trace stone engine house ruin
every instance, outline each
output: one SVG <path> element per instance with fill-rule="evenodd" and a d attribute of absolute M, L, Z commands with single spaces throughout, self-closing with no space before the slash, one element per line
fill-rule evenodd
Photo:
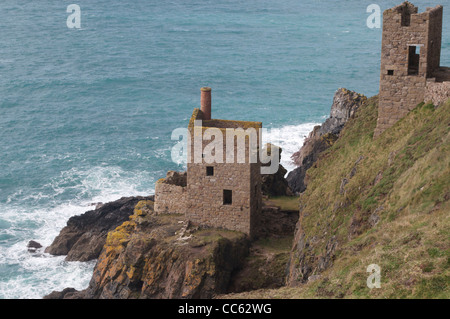
<path fill-rule="evenodd" d="M 190 139 L 190 146 L 188 146 L 188 157 L 187 172 L 183 173 L 173 172 L 168 172 L 167 177 L 158 181 L 155 187 L 155 213 L 172 213 L 185 214 L 187 220 L 194 224 L 239 231 L 248 234 L 251 238 L 255 234 L 259 213 L 262 207 L 260 161 L 250 161 L 250 138 L 246 132 L 249 127 L 256 130 L 257 145 L 259 145 L 259 130 L 263 127 L 261 122 L 240 121 L 211 119 L 211 89 L 204 86 L 201 90 L 201 108 L 194 109 L 188 127 Z M 203 152 L 210 141 L 201 138 L 210 127 L 221 131 L 223 138 L 222 160 L 211 162 L 205 157 Z M 229 145 L 227 141 L 228 129 L 234 129 L 233 144 L 233 161 L 231 162 L 225 157 L 230 156 Z M 240 138 L 245 142 L 245 162 L 238 161 L 238 151 L 244 151 L 237 146 Z M 194 148 L 199 142 L 202 147 L 199 155 Z"/>
<path fill-rule="evenodd" d="M 374 134 L 374 138 L 393 125 L 421 102 L 431 102 L 436 105 L 445 102 L 450 96 L 450 68 L 440 67 L 440 59 L 443 16 L 443 7 L 439 5 L 433 8 L 427 8 L 425 12 L 418 14 L 418 8 L 407 1 L 383 12 L 383 22 L 380 81 L 379 104 L 379 111 L 377 124 Z"/>

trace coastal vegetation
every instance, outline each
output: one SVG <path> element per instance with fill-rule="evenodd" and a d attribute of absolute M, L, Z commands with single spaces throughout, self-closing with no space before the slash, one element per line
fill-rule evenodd
<path fill-rule="evenodd" d="M 294 241 L 289 267 L 288 286 L 273 290 L 261 290 L 235 295 L 240 298 L 449 298 L 450 264 L 450 203 L 450 101 L 438 107 L 431 104 L 421 103 L 405 117 L 374 140 L 373 133 L 376 125 L 378 101 L 377 97 L 372 97 L 349 121 L 333 146 L 323 152 L 316 163 L 307 172 L 308 188 L 300 197 L 300 219 Z M 381 270 L 381 287 L 369 289 L 367 285 L 367 266 L 377 264 Z"/>

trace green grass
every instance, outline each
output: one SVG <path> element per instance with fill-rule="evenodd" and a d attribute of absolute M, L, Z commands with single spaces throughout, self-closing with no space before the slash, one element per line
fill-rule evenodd
<path fill-rule="evenodd" d="M 301 209 L 301 230 L 308 245 L 304 250 L 294 247 L 291 256 L 291 264 L 297 267 L 310 267 L 319 278 L 314 281 L 274 290 L 262 290 L 240 297 L 273 298 L 450 298 L 449 284 L 450 268 L 450 127 L 450 101 L 436 108 L 429 104 L 421 103 L 405 117 L 374 140 L 373 132 L 376 125 L 378 101 L 376 96 L 369 100 L 346 125 L 340 136 L 307 173 L 308 188 L 299 198 Z M 367 274 L 366 269 L 369 264 L 378 264 L 381 269 L 381 288 L 369 289 L 366 285 Z M 331 265 L 324 270 L 318 270 L 318 260 L 327 253 L 327 245 L 332 239 L 338 243 Z M 269 201 L 285 207 L 295 206 L 295 201 L 287 198 L 271 198 Z M 348 181 L 341 193 L 341 184 L 345 177 Z M 350 178 L 350 173 L 355 167 L 357 172 Z M 376 224 L 370 222 L 375 217 L 379 218 Z M 299 251 L 305 252 L 304 258 L 300 258 Z M 362 155 L 362 160 L 355 164 Z"/>
<path fill-rule="evenodd" d="M 298 211 L 299 209 L 299 197 L 297 196 L 275 196 L 271 197 L 267 200 L 264 202 L 268 205 L 272 205 L 277 206 L 281 208 L 281 210 L 287 210 Z"/>
<path fill-rule="evenodd" d="M 274 238 L 276 237 L 264 238 L 259 239 L 252 244 L 259 247 L 261 247 L 270 252 L 276 253 L 280 253 L 289 251 L 291 248 L 292 244 L 293 236 L 285 236 L 287 237 Z"/>

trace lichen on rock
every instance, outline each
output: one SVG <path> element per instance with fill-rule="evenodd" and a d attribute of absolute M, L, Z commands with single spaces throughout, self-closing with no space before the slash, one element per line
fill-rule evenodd
<path fill-rule="evenodd" d="M 153 210 L 154 201 L 142 200 L 136 204 L 133 215 L 114 230 L 108 233 L 105 244 L 96 264 L 89 286 L 86 290 L 70 294 L 71 298 L 75 295 L 79 298 L 109 299 L 160 298 L 212 298 L 215 294 L 224 293 L 228 285 L 233 271 L 239 267 L 248 254 L 250 242 L 245 234 L 226 230 L 192 227 L 185 223 L 183 215 L 173 214 L 155 214 Z"/>

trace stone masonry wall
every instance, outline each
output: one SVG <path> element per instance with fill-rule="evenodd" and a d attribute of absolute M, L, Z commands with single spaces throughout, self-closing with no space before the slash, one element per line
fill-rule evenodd
<path fill-rule="evenodd" d="M 195 224 L 240 231 L 252 236 L 254 232 L 258 214 L 262 206 L 261 199 L 261 184 L 260 163 L 249 163 L 249 139 L 243 131 L 237 132 L 237 136 L 234 140 L 234 162 L 227 162 L 227 128 L 237 126 L 260 127 L 261 123 L 215 120 L 211 120 L 204 123 L 215 126 L 216 132 L 221 132 L 223 138 L 217 149 L 211 148 L 212 142 L 217 141 L 215 136 L 210 140 L 201 138 L 210 127 L 197 127 L 194 131 L 193 118 L 202 119 L 198 111 L 194 110 L 189 129 L 191 136 L 190 148 L 188 154 L 189 162 L 187 166 L 187 199 L 186 218 Z M 194 147 L 196 138 L 202 147 L 201 149 L 207 154 L 213 153 L 218 155 L 213 162 L 207 164 L 208 158 L 200 158 L 198 153 L 196 159 Z M 237 161 L 239 140 L 245 142 L 244 148 L 245 160 L 242 164 Z M 224 191 L 231 191 L 233 201 L 229 204 L 224 202 Z M 256 134 L 256 144 L 259 136 Z"/>
<path fill-rule="evenodd" d="M 249 195 L 250 191 L 250 166 L 247 164 L 210 164 L 214 169 L 214 176 L 207 176 L 205 164 L 188 164 L 188 196 L 186 217 L 194 224 L 208 225 L 208 226 L 235 230 L 250 234 L 251 230 L 251 200 Z M 229 206 L 223 203 L 223 190 L 232 190 L 232 202 Z"/>
<path fill-rule="evenodd" d="M 250 227 L 250 235 L 253 236 L 258 232 L 258 225 L 260 225 L 260 216 L 262 209 L 262 198 L 261 193 L 262 193 L 261 189 L 262 185 L 261 168 L 261 163 L 255 164 L 250 164 L 250 188 L 251 186 L 250 194 L 250 202 L 251 206 L 250 211 L 250 216 L 251 220 Z"/>
<path fill-rule="evenodd" d="M 428 40 L 428 51 L 429 49 L 427 64 L 427 77 L 432 77 L 435 75 L 433 74 L 440 66 L 440 58 L 442 38 L 443 9 L 441 6 L 434 9 L 429 10 Z"/>
<path fill-rule="evenodd" d="M 185 214 L 186 212 L 187 191 L 186 184 L 186 173 L 181 173 L 169 171 L 166 178 L 158 180 L 155 185 L 155 198 L 154 211 L 158 214 Z"/>
<path fill-rule="evenodd" d="M 438 82 L 429 81 L 427 84 L 424 99 L 425 102 L 429 102 L 431 101 L 436 106 L 447 101 L 450 97 L 450 82 Z"/>
<path fill-rule="evenodd" d="M 417 13 L 417 8 L 407 1 L 401 5 L 385 11 L 383 15 L 383 27 L 381 61 L 379 105 L 379 111 L 377 125 L 373 136 L 376 137 L 403 117 L 418 104 L 424 100 L 428 77 L 439 67 L 440 41 L 442 26 L 442 6 L 433 7 L 422 13 Z M 420 48 L 420 58 L 416 74 L 411 73 L 410 63 L 418 57 L 409 53 L 412 46 Z"/>

